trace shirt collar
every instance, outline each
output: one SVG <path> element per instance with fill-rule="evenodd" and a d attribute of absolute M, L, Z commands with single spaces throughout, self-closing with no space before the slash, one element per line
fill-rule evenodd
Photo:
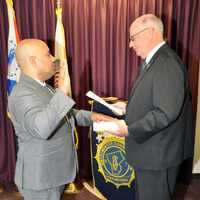
<path fill-rule="evenodd" d="M 164 41 L 160 43 L 153 48 L 148 54 L 145 60 L 146 63 L 148 64 L 151 59 L 156 52 L 157 52 L 159 48 L 165 44 L 165 41 Z"/>
<path fill-rule="evenodd" d="M 46 83 L 36 79 L 34 80 L 44 87 L 46 86 Z"/>

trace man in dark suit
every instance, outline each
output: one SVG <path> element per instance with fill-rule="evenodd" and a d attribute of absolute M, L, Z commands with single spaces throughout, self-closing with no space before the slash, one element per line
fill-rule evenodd
<path fill-rule="evenodd" d="M 136 175 L 136 200 L 167 200 L 171 199 L 174 189 L 180 163 L 187 157 L 192 155 L 192 151 L 185 151 L 186 148 L 192 149 L 191 145 L 187 146 L 185 133 L 187 121 L 186 115 L 187 111 L 187 96 L 186 70 L 184 65 L 177 55 L 165 42 L 163 38 L 163 24 L 161 20 L 152 14 L 146 14 L 136 19 L 130 26 L 130 47 L 133 48 L 137 55 L 144 60 L 140 67 L 138 76 L 134 84 L 129 97 L 127 105 L 121 103 L 121 107 L 126 108 L 126 113 L 125 120 L 118 123 L 119 127 L 118 136 L 125 136 L 126 155 L 129 163 L 134 167 Z"/>
<path fill-rule="evenodd" d="M 89 126 L 92 121 L 107 120 L 112 118 L 100 114 L 82 110 L 76 110 L 72 108 L 75 104 L 73 99 L 67 95 L 69 91 L 69 80 L 65 74 L 65 68 L 60 69 L 60 77 L 56 91 L 44 82 L 52 77 L 57 70 L 53 64 L 53 59 L 46 44 L 40 40 L 34 39 L 27 39 L 21 41 L 18 45 L 16 51 L 17 62 L 20 66 L 22 73 L 19 81 L 14 88 L 9 98 L 8 105 L 16 135 L 18 136 L 18 150 L 15 174 L 15 182 L 25 200 L 59 200 L 65 184 L 71 182 L 75 178 L 77 170 L 77 155 L 74 142 L 74 133 L 75 121 L 80 125 Z"/>

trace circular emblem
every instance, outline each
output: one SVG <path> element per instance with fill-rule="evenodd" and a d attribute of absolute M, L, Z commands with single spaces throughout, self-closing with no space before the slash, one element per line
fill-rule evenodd
<path fill-rule="evenodd" d="M 96 157 L 95 157 L 97 161 L 99 169 L 98 168 L 99 171 L 103 176 L 106 182 L 109 182 L 113 184 L 118 188 L 123 185 L 123 186 L 127 186 L 130 187 L 131 185 L 132 180 L 134 180 L 135 176 L 133 168 L 128 164 L 125 158 L 125 151 L 124 138 L 114 137 L 115 136 L 110 136 L 104 138 L 101 143 L 97 145 L 97 150 Z"/>

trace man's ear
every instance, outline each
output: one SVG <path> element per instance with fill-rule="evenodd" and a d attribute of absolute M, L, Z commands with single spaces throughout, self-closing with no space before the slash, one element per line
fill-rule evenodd
<path fill-rule="evenodd" d="M 35 56 L 30 56 L 28 59 L 29 64 L 33 66 L 36 66 L 36 61 L 37 63 L 36 58 Z"/>
<path fill-rule="evenodd" d="M 153 36 L 155 33 L 155 28 L 154 27 L 150 27 L 149 30 L 149 34 L 150 38 L 153 38 Z"/>

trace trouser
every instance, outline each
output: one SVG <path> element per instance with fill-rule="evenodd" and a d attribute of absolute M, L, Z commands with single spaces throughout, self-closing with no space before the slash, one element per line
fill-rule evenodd
<path fill-rule="evenodd" d="M 44 190 L 33 190 L 21 188 L 18 188 L 21 194 L 24 198 L 24 200 L 60 200 L 62 192 L 63 192 L 64 188 L 64 186 L 61 186 L 57 187 Z"/>
<path fill-rule="evenodd" d="M 163 170 L 157 171 L 150 170 L 136 169 L 135 168 L 136 180 L 136 200 L 171 200 L 173 195 L 177 177 L 179 167 L 174 167 Z"/>

